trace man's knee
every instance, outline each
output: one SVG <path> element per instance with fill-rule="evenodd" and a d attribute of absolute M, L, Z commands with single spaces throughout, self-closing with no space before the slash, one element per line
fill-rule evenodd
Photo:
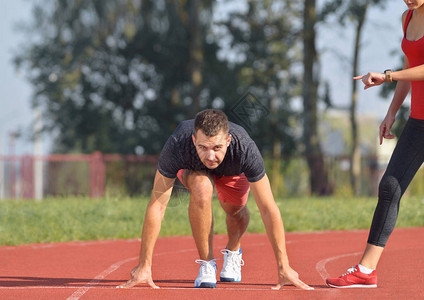
<path fill-rule="evenodd" d="M 212 199 L 214 186 L 213 184 L 213 180 L 210 176 L 205 173 L 199 172 L 193 172 L 193 171 L 186 174 L 184 179 L 191 195 L 193 200 L 200 202 L 210 201 Z"/>
<path fill-rule="evenodd" d="M 228 216 L 235 219 L 242 219 L 248 217 L 249 217 L 249 211 L 246 205 L 241 206 L 237 206 L 225 203 L 221 203 L 221 205 Z"/>

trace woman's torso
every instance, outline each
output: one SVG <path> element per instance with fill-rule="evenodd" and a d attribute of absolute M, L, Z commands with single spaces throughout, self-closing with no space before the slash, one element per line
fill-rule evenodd
<path fill-rule="evenodd" d="M 408 13 L 405 20 L 404 29 L 404 36 L 402 42 L 402 49 L 408 60 L 410 68 L 424 64 L 424 36 L 416 40 L 409 40 L 408 37 L 407 30 L 411 20 L 414 16 L 414 11 L 410 10 Z M 410 117 L 417 119 L 424 119 L 424 81 L 411 81 L 411 110 Z"/>

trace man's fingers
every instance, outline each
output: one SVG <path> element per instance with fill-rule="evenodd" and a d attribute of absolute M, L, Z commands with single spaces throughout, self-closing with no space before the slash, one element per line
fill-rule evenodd
<path fill-rule="evenodd" d="M 306 290 L 315 290 L 313 289 L 315 288 L 311 287 L 300 280 L 300 279 L 297 278 L 291 281 L 286 279 L 279 283 L 275 286 L 270 289 L 277 290 L 281 289 L 281 287 L 287 284 L 291 284 L 299 288 Z"/>
<path fill-rule="evenodd" d="M 123 289 L 130 288 L 131 287 L 127 281 L 126 283 L 116 286 L 116 288 Z"/>
<path fill-rule="evenodd" d="M 127 288 L 131 288 L 137 285 L 138 284 L 142 283 L 146 283 L 151 287 L 155 289 L 159 289 L 159 286 L 155 285 L 155 284 L 152 279 L 139 282 L 135 280 L 131 279 L 125 283 L 116 287 L 117 288 L 121 288 L 125 289 Z"/>
<path fill-rule="evenodd" d="M 159 286 L 155 285 L 156 284 L 152 281 L 154 280 L 149 280 L 146 282 L 150 285 L 149 286 L 155 289 L 159 289 Z"/>
<path fill-rule="evenodd" d="M 353 77 L 354 80 L 358 80 L 363 78 L 365 76 L 363 75 L 359 76 L 357 76 Z"/>
<path fill-rule="evenodd" d="M 307 290 L 315 290 L 313 289 L 315 288 L 311 287 L 303 282 L 299 279 L 298 279 L 292 283 L 294 284 L 294 285 L 302 289 Z"/>
<path fill-rule="evenodd" d="M 116 287 L 119 288 L 130 288 L 134 287 L 137 283 L 137 282 L 131 279 L 129 280 L 125 283 L 118 286 Z"/>

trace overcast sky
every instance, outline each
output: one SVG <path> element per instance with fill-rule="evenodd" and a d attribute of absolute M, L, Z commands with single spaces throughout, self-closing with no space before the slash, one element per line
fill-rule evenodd
<path fill-rule="evenodd" d="M 16 24 L 30 19 L 33 0 L 0 0 L 0 105 L 0 154 L 10 154 L 8 133 L 18 130 L 29 130 L 34 116 L 30 105 L 31 87 L 26 81 L 23 74 L 17 74 L 12 62 L 13 55 L 25 39 L 24 35 L 16 30 Z M 400 44 L 402 36 L 401 25 L 401 14 L 407 8 L 402 0 L 388 0 L 385 9 L 379 8 L 373 8 L 370 12 L 364 31 L 362 42 L 364 46 L 360 57 L 360 72 L 364 73 L 368 71 L 382 71 L 389 68 L 394 68 L 399 65 L 399 53 L 394 57 L 389 54 L 393 50 L 400 51 Z M 338 105 L 346 105 L 350 102 L 351 80 L 351 71 L 347 60 L 351 60 L 353 34 L 346 29 L 338 28 L 332 25 L 328 25 L 319 28 L 318 43 L 319 49 L 326 49 L 321 56 L 321 76 L 330 81 L 332 97 Z M 384 117 L 390 100 L 385 101 L 378 97 L 379 88 L 374 88 L 360 93 L 358 107 L 360 113 L 372 113 L 380 118 Z M 25 136 L 17 140 L 15 144 L 15 154 L 21 154 L 33 153 L 33 145 Z M 49 150 L 49 139 L 45 136 L 43 149 L 46 154 Z"/>

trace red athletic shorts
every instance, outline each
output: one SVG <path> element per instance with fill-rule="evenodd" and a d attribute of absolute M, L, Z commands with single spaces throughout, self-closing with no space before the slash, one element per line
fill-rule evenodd
<path fill-rule="evenodd" d="M 227 203 L 238 206 L 242 206 L 246 204 L 250 188 L 249 182 L 244 174 L 234 176 L 226 176 L 218 177 L 220 176 L 211 175 L 214 181 L 218 196 L 218 199 L 222 202 Z M 178 171 L 177 176 L 181 182 L 185 185 L 183 178 L 183 174 L 184 170 L 182 169 Z"/>

